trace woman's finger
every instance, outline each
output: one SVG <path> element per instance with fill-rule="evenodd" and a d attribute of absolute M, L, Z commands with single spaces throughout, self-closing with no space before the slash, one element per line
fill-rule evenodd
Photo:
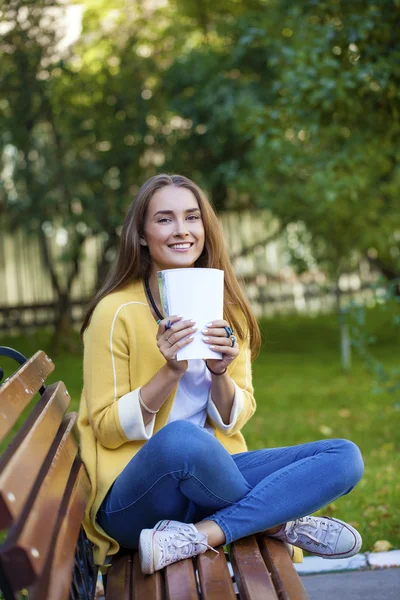
<path fill-rule="evenodd" d="M 217 321 L 208 324 L 203 330 L 202 328 L 202 333 L 209 336 L 215 336 L 228 338 L 233 334 L 233 329 L 228 325 L 226 321 Z"/>
<path fill-rule="evenodd" d="M 184 321 L 176 321 L 170 328 L 165 329 L 164 325 L 159 331 L 156 337 L 158 346 L 163 343 L 164 340 L 169 340 L 173 335 L 172 344 L 190 333 L 191 333 L 194 325 L 194 320 L 186 320 Z"/>
<path fill-rule="evenodd" d="M 223 320 L 216 320 L 206 324 L 205 328 L 216 328 L 221 329 L 219 328 L 229 327 L 229 325 L 226 320 L 221 319 Z"/>
<path fill-rule="evenodd" d="M 171 328 L 174 324 L 182 320 L 183 317 L 179 315 L 175 315 L 168 317 L 160 321 L 159 326 L 159 334 L 163 333 L 167 330 Z"/>
<path fill-rule="evenodd" d="M 221 337 L 229 339 L 226 330 L 223 328 L 216 328 L 212 327 L 214 328 L 206 328 L 202 329 L 202 333 L 207 336 Z"/>
<path fill-rule="evenodd" d="M 162 325 L 163 322 L 160 323 L 159 330 L 159 335 L 169 335 L 187 328 L 193 326 L 195 322 L 193 319 L 182 320 L 182 317 L 180 317 L 179 320 L 175 320 L 169 327 L 164 325 L 168 325 L 168 320 L 166 320 L 166 323 Z M 172 323 L 172 316 L 171 321 Z"/>
<path fill-rule="evenodd" d="M 222 359 L 207 359 L 207 365 L 213 370 L 219 372 L 230 365 L 233 361 L 237 359 L 239 352 L 238 350 L 234 349 L 230 349 L 226 347 L 223 348 L 219 347 L 214 347 L 215 351 L 219 351 L 222 355 Z M 232 350 L 236 350 L 234 353 Z"/>
<path fill-rule="evenodd" d="M 188 345 L 193 341 L 194 337 L 193 335 L 188 335 L 173 344 L 169 344 L 168 340 L 163 340 L 159 347 L 160 351 L 166 360 L 175 360 L 178 351 Z"/>
<path fill-rule="evenodd" d="M 237 357 L 239 353 L 239 346 L 237 345 L 233 346 L 221 345 L 212 344 L 214 345 L 210 345 L 210 349 L 214 350 L 215 352 L 219 352 L 227 356 L 230 356 Z"/>
<path fill-rule="evenodd" d="M 224 337 L 206 336 L 201 339 L 206 343 L 209 344 L 214 344 L 219 346 L 223 346 L 232 347 L 232 342 L 231 338 Z"/>
<path fill-rule="evenodd" d="M 192 321 L 190 326 L 180 330 L 176 331 L 171 330 L 166 332 L 167 333 L 163 336 L 166 340 L 171 346 L 175 345 L 183 339 L 197 331 L 197 328 L 192 325 Z"/>

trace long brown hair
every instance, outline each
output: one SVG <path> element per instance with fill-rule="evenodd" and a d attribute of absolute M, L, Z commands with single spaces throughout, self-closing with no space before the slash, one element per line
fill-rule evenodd
<path fill-rule="evenodd" d="M 192 180 L 180 175 L 159 174 L 149 179 L 140 189 L 130 206 L 122 228 L 119 251 L 115 264 L 110 271 L 103 284 L 90 302 L 81 330 L 82 335 L 89 324 L 93 312 L 100 300 L 110 293 L 122 288 L 132 281 L 143 280 L 149 277 L 151 272 L 151 258 L 147 247 L 140 244 L 140 238 L 143 234 L 147 208 L 154 193 L 163 187 L 168 186 L 182 187 L 190 190 L 198 201 L 205 233 L 205 243 L 203 251 L 195 264 L 196 267 L 220 269 L 224 271 L 225 282 L 224 293 L 224 318 L 230 323 L 241 339 L 249 336 L 250 345 L 253 359 L 258 354 L 261 342 L 260 331 L 258 325 L 243 291 L 235 275 L 225 248 L 222 228 L 214 211 L 204 192 Z M 240 312 L 244 315 L 247 325 L 246 329 L 238 316 Z"/>

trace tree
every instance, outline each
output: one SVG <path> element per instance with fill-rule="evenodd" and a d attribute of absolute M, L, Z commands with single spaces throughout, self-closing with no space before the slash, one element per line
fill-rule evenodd
<path fill-rule="evenodd" d="M 312 252 L 322 266 L 334 274 L 350 265 L 352 260 L 361 254 L 369 257 L 387 278 L 392 279 L 400 273 L 399 229 L 400 217 L 398 194 L 400 174 L 398 165 L 400 121 L 399 109 L 400 43 L 397 33 L 400 22 L 400 4 L 393 0 L 386 0 L 376 3 L 365 0 L 356 3 L 303 1 L 295 3 L 284 2 L 276 3 L 274 19 L 276 26 L 268 30 L 278 32 L 274 41 L 275 49 L 268 61 L 278 69 L 280 77 L 274 84 L 280 98 L 273 110 L 265 112 L 263 125 L 258 132 L 260 142 L 255 152 L 254 160 L 257 165 L 266 152 L 270 158 L 267 178 L 259 168 L 256 173 L 257 181 L 265 195 L 262 204 L 269 206 L 277 215 L 292 212 L 293 220 L 303 221 L 311 234 Z"/>
<path fill-rule="evenodd" d="M 0 16 L 4 34 L 1 40 L 0 49 L 3 57 L 0 84 L 0 95 L 3 111 L 1 118 L 1 134 L 2 167 L 6 175 L 1 204 L 7 215 L 9 227 L 23 227 L 39 236 L 44 262 L 48 269 L 58 302 L 56 332 L 68 329 L 69 294 L 78 270 L 80 249 L 84 238 L 77 229 L 71 237 L 68 251 L 61 256 L 66 268 L 62 274 L 56 269 L 43 225 L 47 222 L 62 224 L 69 231 L 74 220 L 73 199 L 70 187 L 67 154 L 50 91 L 50 79 L 57 77 L 61 71 L 57 58 L 59 37 L 58 26 L 63 15 L 62 4 L 46 0 L 40 4 L 15 0 L 7 0 L 2 3 Z"/>
<path fill-rule="evenodd" d="M 193 174 L 209 189 L 218 208 L 240 207 L 241 203 L 266 207 L 281 219 L 283 230 L 288 223 L 299 223 L 298 239 L 311 248 L 313 260 L 335 277 L 356 265 L 361 255 L 365 255 L 390 279 L 400 272 L 398 237 L 400 215 L 398 198 L 399 98 L 399 2 L 384 0 L 378 4 L 365 0 L 354 3 L 305 0 L 295 2 L 263 0 L 246 5 L 239 1 L 229 6 L 205 1 L 199 5 L 189 1 L 180 3 L 180 16 L 175 16 L 178 31 L 184 29 L 186 45 L 170 66 L 160 86 L 161 93 L 169 98 L 170 118 L 177 124 L 166 144 L 167 165 Z M 298 255 L 294 260 L 299 269 L 310 268 Z"/>
<path fill-rule="evenodd" d="M 108 36 L 103 26 L 109 9 L 95 14 L 88 9 L 85 25 L 86 34 L 96 34 L 94 41 L 83 40 L 77 51 L 81 51 L 81 59 L 77 54 L 61 55 L 59 48 L 59 27 L 63 17 L 63 7 L 53 2 L 35 3 L 14 0 L 3 3 L 1 15 L 3 26 L 7 30 L 1 41 L 1 49 L 5 57 L 0 78 L 0 96 L 3 108 L 1 146 L 3 171 L 7 174 L 1 202 L 10 228 L 22 226 L 34 235 L 39 235 L 44 262 L 50 275 L 57 302 L 57 317 L 53 342 L 54 351 L 61 341 L 69 346 L 71 295 L 72 285 L 78 273 L 84 242 L 92 235 L 102 234 L 105 240 L 103 252 L 99 260 L 99 277 L 103 276 L 110 258 L 109 251 L 114 249 L 118 241 L 118 230 L 131 196 L 136 189 L 139 170 L 146 171 L 140 163 L 147 150 L 148 112 L 145 89 L 152 70 L 151 61 L 135 53 L 139 44 L 144 42 L 140 31 L 140 14 L 135 14 L 136 24 L 122 35 L 119 24 L 115 23 L 114 36 Z M 64 232 L 65 244 L 60 252 L 55 253 L 51 238 L 60 227 Z M 153 174 L 156 168 L 153 164 L 146 172 Z"/>
<path fill-rule="evenodd" d="M 101 279 L 118 242 L 118 231 L 130 199 L 143 181 L 161 170 L 183 172 L 207 188 L 217 208 L 267 207 L 277 217 L 293 243 L 293 262 L 299 270 L 310 268 L 310 260 L 335 277 L 358 262 L 365 254 L 389 279 L 400 272 L 398 238 L 400 213 L 397 192 L 399 181 L 399 40 L 397 34 L 400 6 L 397 0 L 345 2 L 266 0 L 178 0 L 157 6 L 131 0 L 86 0 L 82 34 L 75 46 L 62 54 L 58 46 L 60 18 L 64 3 L 6 0 L 0 10 L 4 33 L 0 45 L 4 59 L 0 76 L 1 127 L 1 160 L 6 177 L 0 202 L 0 210 L 7 209 L 10 224 L 19 223 L 39 235 L 59 303 L 60 321 L 67 320 L 71 289 L 85 241 L 90 235 L 103 235 L 104 249 L 97 268 Z M 63 227 L 69 238 L 61 256 L 67 275 L 62 279 L 44 231 L 51 232 L 51 225 Z"/>
<path fill-rule="evenodd" d="M 263 84 L 263 76 L 271 81 L 275 76 L 260 49 L 260 40 L 258 36 L 258 21 L 265 8 L 257 1 L 247 2 L 239 1 L 228 4 L 224 2 L 209 2 L 195 3 L 188 1 L 176 3 L 176 12 L 173 17 L 174 31 L 184 32 L 184 39 L 180 41 L 180 49 L 160 82 L 159 91 L 169 100 L 164 118 L 169 131 L 168 144 L 163 139 L 167 169 L 180 170 L 197 180 L 209 191 L 213 202 L 218 210 L 255 206 L 258 192 L 252 181 L 253 163 L 252 153 L 255 141 L 254 132 L 249 125 L 249 119 L 254 119 L 276 100 L 276 95 L 270 87 Z"/>

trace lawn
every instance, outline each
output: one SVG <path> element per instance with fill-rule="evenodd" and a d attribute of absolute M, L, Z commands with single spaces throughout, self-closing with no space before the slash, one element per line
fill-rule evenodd
<path fill-rule="evenodd" d="M 304 317 L 279 317 L 261 322 L 263 334 L 263 348 L 253 367 L 253 372 L 258 412 L 243 430 L 250 449 L 297 444 L 324 438 L 337 437 L 352 439 L 361 449 L 366 466 L 364 478 L 351 494 L 336 501 L 321 512 L 349 521 L 360 530 L 364 539 L 363 551 L 370 550 L 378 539 L 388 540 L 395 547 L 400 548 L 400 481 L 398 475 L 400 468 L 399 450 L 400 446 L 400 399 L 386 392 L 373 393 L 373 377 L 353 352 L 353 367 L 348 375 L 341 370 L 340 362 L 337 317 L 331 315 L 316 318 Z M 378 341 L 374 348 L 374 355 L 387 367 L 395 366 L 399 356 L 399 329 L 391 327 L 386 317 L 378 314 L 372 320 L 372 329 L 377 335 Z M 51 380 L 64 379 L 72 398 L 72 408 L 77 409 L 82 382 L 81 356 L 63 354 L 55 359 L 56 371 Z M 0 344 L 13 346 L 29 356 L 38 348 L 48 351 L 49 336 L 44 331 L 29 336 L 1 339 Z M 10 363 L 2 359 L 1 364 L 7 373 Z"/>

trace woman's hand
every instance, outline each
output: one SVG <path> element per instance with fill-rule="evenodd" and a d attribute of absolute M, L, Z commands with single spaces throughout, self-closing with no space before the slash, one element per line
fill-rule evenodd
<path fill-rule="evenodd" d="M 157 344 L 160 351 L 167 362 L 168 367 L 174 371 L 184 373 L 188 367 L 188 360 L 176 361 L 177 351 L 192 343 L 194 338 L 193 334 L 197 329 L 194 325 L 194 320 L 184 320 L 179 316 L 173 316 L 164 319 L 160 322 L 157 334 Z"/>
<path fill-rule="evenodd" d="M 224 320 L 213 321 L 213 322 L 207 326 L 207 329 L 201 330 L 205 337 L 202 338 L 205 343 L 209 344 L 211 349 L 222 354 L 222 359 L 207 359 L 206 362 L 210 369 L 216 373 L 221 374 L 239 354 L 239 348 L 235 336 L 233 341 L 231 336 L 228 337 L 225 327 L 229 327 L 228 323 Z M 234 340 L 234 346 L 231 345 Z"/>

